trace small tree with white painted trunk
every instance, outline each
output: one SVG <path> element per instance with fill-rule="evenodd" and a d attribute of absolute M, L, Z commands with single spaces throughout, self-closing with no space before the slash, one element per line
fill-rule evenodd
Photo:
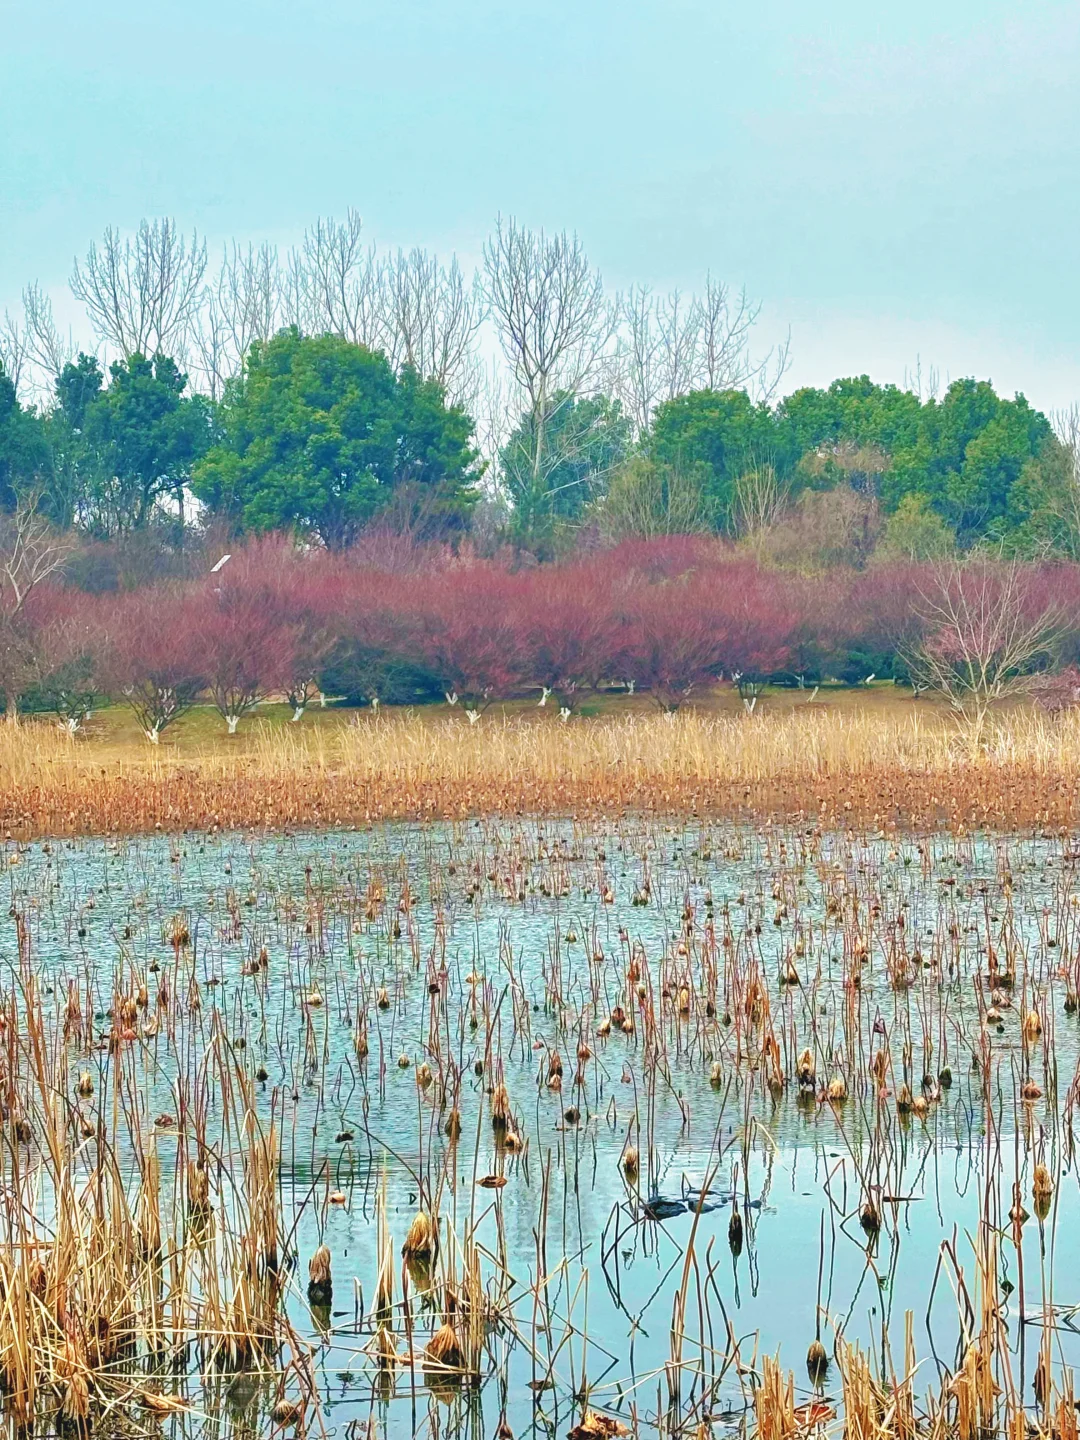
<path fill-rule="evenodd" d="M 194 601 L 192 619 L 199 636 L 207 693 L 225 722 L 229 736 L 236 733 L 241 720 L 273 693 L 279 693 L 289 686 L 295 664 L 295 627 L 290 627 L 260 593 L 240 588 L 210 584 Z"/>
<path fill-rule="evenodd" d="M 204 657 L 190 596 L 176 586 L 157 586 L 133 593 L 118 604 L 110 619 L 102 667 L 110 690 L 131 708 L 148 743 L 158 745 L 162 733 L 194 704 L 205 684 Z"/>

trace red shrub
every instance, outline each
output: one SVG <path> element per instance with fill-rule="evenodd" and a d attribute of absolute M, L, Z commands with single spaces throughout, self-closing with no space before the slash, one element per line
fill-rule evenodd
<path fill-rule="evenodd" d="M 131 706 L 148 741 L 157 745 L 162 731 L 194 703 L 205 681 L 204 655 L 190 589 L 176 584 L 138 590 L 111 604 L 104 642 L 103 673 L 107 688 Z"/>

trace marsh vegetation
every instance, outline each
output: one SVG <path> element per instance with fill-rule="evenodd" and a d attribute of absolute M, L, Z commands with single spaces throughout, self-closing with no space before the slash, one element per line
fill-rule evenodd
<path fill-rule="evenodd" d="M 270 836 L 217 828 L 169 836 L 7 841 L 0 1062 L 3 1183 L 0 1367 L 9 1423 L 133 1434 L 150 1427 L 254 1433 L 712 1435 L 743 1427 L 782 1437 L 817 1428 L 860 1435 L 1071 1433 L 1076 1189 L 1073 1130 L 1079 1044 L 1080 858 L 1066 835 L 953 833 L 923 838 L 879 827 L 608 815 L 607 819 L 383 823 Z"/>

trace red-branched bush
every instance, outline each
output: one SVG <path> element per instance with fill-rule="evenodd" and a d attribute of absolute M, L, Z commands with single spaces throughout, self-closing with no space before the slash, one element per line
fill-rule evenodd
<path fill-rule="evenodd" d="M 864 681 L 869 675 L 904 675 L 905 659 L 927 645 L 932 627 L 927 598 L 936 582 L 934 566 L 898 562 L 810 577 L 764 566 L 715 539 L 690 535 L 629 542 L 543 566 L 518 567 L 511 555 L 494 560 L 374 534 L 350 553 L 332 555 L 275 538 L 243 545 L 215 575 L 141 589 L 118 599 L 102 597 L 104 647 L 93 639 L 96 599 L 46 587 L 35 601 L 43 617 L 17 638 L 30 651 L 22 668 L 33 679 L 56 665 L 46 652 L 87 654 L 101 647 L 112 692 L 138 706 L 145 731 L 153 737 L 198 694 L 207 691 L 230 723 L 259 698 L 276 692 L 291 700 L 297 720 L 328 678 L 361 674 L 353 693 L 378 697 L 381 684 L 408 670 L 413 694 L 420 676 L 426 697 L 444 691 L 477 711 L 492 699 L 532 693 L 572 707 L 576 695 L 607 682 L 628 684 L 669 707 L 720 678 Z M 1057 613 L 1061 660 L 1080 662 L 1080 566 L 1057 564 L 1024 568 L 1024 605 Z"/>
<path fill-rule="evenodd" d="M 194 704 L 205 683 L 205 658 L 197 624 L 199 604 L 188 586 L 169 584 L 133 592 L 112 603 L 102 641 L 102 673 L 108 690 L 131 706 L 148 741 L 157 745 L 163 730 Z"/>
<path fill-rule="evenodd" d="M 229 735 L 235 733 L 240 720 L 271 693 L 287 691 L 294 679 L 301 625 L 290 620 L 286 607 L 269 602 L 270 597 L 256 588 L 244 585 L 235 575 L 217 584 L 215 576 L 195 587 L 187 597 L 184 609 L 185 620 L 198 636 L 199 665 L 208 695 L 225 721 Z"/>

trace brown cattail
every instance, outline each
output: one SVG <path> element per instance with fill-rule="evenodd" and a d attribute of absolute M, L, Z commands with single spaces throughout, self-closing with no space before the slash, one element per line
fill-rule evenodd
<path fill-rule="evenodd" d="M 309 1275 L 308 1298 L 313 1305 L 330 1305 L 332 1298 L 331 1252 L 325 1244 L 321 1244 L 316 1250 L 309 1261 Z"/>
<path fill-rule="evenodd" d="M 302 1401 L 290 1401 L 283 1398 L 276 1403 L 272 1412 L 272 1418 L 275 1424 L 285 1427 L 291 1427 L 298 1426 L 303 1419 L 304 1407 Z"/>
<path fill-rule="evenodd" d="M 807 1351 L 807 1370 L 812 1383 L 816 1385 L 820 1384 L 824 1378 L 828 1368 L 829 1361 L 827 1352 L 819 1338 L 815 1338 Z"/>
<path fill-rule="evenodd" d="M 196 1214 L 206 1211 L 209 1207 L 209 1174 L 204 1164 L 200 1161 L 189 1161 L 186 1172 L 188 1205 L 190 1211 Z"/>
<path fill-rule="evenodd" d="M 435 1246 L 436 1233 L 429 1216 L 425 1211 L 419 1211 L 412 1221 L 402 1246 L 402 1255 L 407 1259 L 431 1259 Z"/>
<path fill-rule="evenodd" d="M 426 1349 L 426 1358 L 434 1364 L 444 1368 L 457 1369 L 463 1368 L 463 1355 L 457 1334 L 452 1324 L 446 1322 L 435 1334 Z"/>
<path fill-rule="evenodd" d="M 492 1095 L 492 1125 L 494 1129 L 507 1129 L 511 1117 L 509 1096 L 505 1084 L 500 1083 L 495 1086 Z"/>
<path fill-rule="evenodd" d="M 1034 1209 L 1040 1220 L 1045 1220 L 1049 1213 L 1053 1191 L 1053 1182 L 1046 1164 L 1038 1163 L 1034 1169 L 1032 1190 Z"/>

